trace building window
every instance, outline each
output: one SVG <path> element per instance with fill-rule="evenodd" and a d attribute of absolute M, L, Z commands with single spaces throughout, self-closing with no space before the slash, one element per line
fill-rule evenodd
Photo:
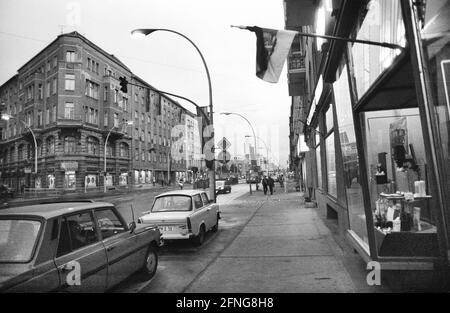
<path fill-rule="evenodd" d="M 75 51 L 66 51 L 66 62 L 75 62 Z"/>
<path fill-rule="evenodd" d="M 52 108 L 52 122 L 55 122 L 56 120 L 57 111 L 57 107 L 55 104 Z"/>
<path fill-rule="evenodd" d="M 55 153 L 55 138 L 52 136 L 51 136 L 46 139 L 46 153 L 47 155 L 51 155 Z"/>
<path fill-rule="evenodd" d="M 114 100 L 113 98 L 114 103 L 118 103 L 118 96 L 119 92 L 118 89 L 114 89 Z"/>
<path fill-rule="evenodd" d="M 349 217 L 350 229 L 359 236 L 362 241 L 365 242 L 367 250 L 369 250 L 369 246 L 365 216 L 362 189 L 360 179 L 358 153 L 353 118 L 349 83 L 348 79 L 347 68 L 344 67 L 340 76 L 334 84 L 333 89 L 335 101 L 337 118 L 337 125 L 339 129 L 339 133 L 344 173 L 344 181 Z"/>
<path fill-rule="evenodd" d="M 107 143 L 106 152 L 107 156 L 113 156 L 115 155 L 114 151 L 114 147 L 112 143 L 110 142 Z"/>
<path fill-rule="evenodd" d="M 43 99 L 43 84 L 39 83 L 41 84 L 38 84 L 38 99 L 41 100 Z"/>
<path fill-rule="evenodd" d="M 87 69 L 90 70 L 91 68 L 91 60 L 88 56 L 87 61 Z"/>
<path fill-rule="evenodd" d="M 87 96 L 98 100 L 99 94 L 99 86 L 98 84 L 88 80 L 86 80 L 85 95 Z"/>
<path fill-rule="evenodd" d="M 118 113 L 114 113 L 114 127 L 119 127 L 119 115 Z"/>
<path fill-rule="evenodd" d="M 97 155 L 98 151 L 99 143 L 98 139 L 95 138 L 90 136 L 90 137 L 87 138 L 87 148 L 88 154 L 93 155 Z"/>
<path fill-rule="evenodd" d="M 108 88 L 106 85 L 104 88 L 103 100 L 106 101 L 108 100 Z"/>
<path fill-rule="evenodd" d="M 23 144 L 19 146 L 18 149 L 18 158 L 19 162 L 21 160 L 23 160 L 24 156 L 24 146 Z"/>
<path fill-rule="evenodd" d="M 65 77 L 65 90 L 72 91 L 76 90 L 75 89 L 75 75 L 73 74 L 66 74 Z"/>
<path fill-rule="evenodd" d="M 144 161 L 145 161 L 145 152 L 146 151 L 142 150 L 141 155 L 141 160 Z"/>
<path fill-rule="evenodd" d="M 38 127 L 41 127 L 43 124 L 43 114 L 41 110 L 39 110 L 38 113 Z"/>
<path fill-rule="evenodd" d="M 46 108 L 46 112 L 45 121 L 46 124 L 50 123 L 50 109 L 48 108 Z"/>
<path fill-rule="evenodd" d="M 124 97 L 123 98 L 123 109 L 126 111 L 128 111 L 128 98 Z"/>
<path fill-rule="evenodd" d="M 138 161 L 139 159 L 139 151 L 136 147 L 135 152 L 135 160 Z"/>
<path fill-rule="evenodd" d="M 46 87 L 46 96 L 49 97 L 50 97 L 51 91 L 51 83 L 49 82 L 47 82 Z"/>
<path fill-rule="evenodd" d="M 125 143 L 120 143 L 119 147 L 120 149 L 120 157 L 124 157 L 128 158 L 129 156 L 129 149 L 127 144 Z"/>
<path fill-rule="evenodd" d="M 70 136 L 66 136 L 64 139 L 64 150 L 65 154 L 74 154 L 76 151 L 76 141 L 74 137 Z"/>
<path fill-rule="evenodd" d="M 57 58 L 56 55 L 53 59 L 53 67 L 57 67 Z"/>
<path fill-rule="evenodd" d="M 52 89 L 52 93 L 55 94 L 57 93 L 57 80 L 55 77 L 53 80 Z"/>
<path fill-rule="evenodd" d="M 319 131 L 317 127 L 316 142 L 316 159 L 317 179 L 317 186 L 320 190 L 321 189 L 323 188 L 322 181 L 322 170 L 321 165 L 322 167 L 321 160 L 321 152 L 320 139 L 318 131 Z"/>
<path fill-rule="evenodd" d="M 139 113 L 137 112 L 139 111 L 135 111 L 134 117 L 137 121 L 138 119 Z"/>
<path fill-rule="evenodd" d="M 93 124 L 98 124 L 98 110 L 97 110 L 93 108 L 87 108 L 88 112 L 88 117 L 87 122 Z"/>
<path fill-rule="evenodd" d="M 108 126 L 108 115 L 106 110 L 104 113 L 104 126 Z"/>
<path fill-rule="evenodd" d="M 67 119 L 74 119 L 74 103 L 72 102 L 67 102 L 65 103 L 64 118 Z"/>

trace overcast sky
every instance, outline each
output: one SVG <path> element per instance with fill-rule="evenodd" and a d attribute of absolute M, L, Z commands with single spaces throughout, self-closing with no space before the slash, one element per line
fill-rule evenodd
<path fill-rule="evenodd" d="M 129 0 L 125 1 L 111 0 L 91 1 L 33 0 L 0 0 L 0 85 L 16 73 L 21 66 L 63 32 L 77 31 L 108 52 L 118 57 L 136 74 L 158 89 L 185 96 L 203 107 L 209 104 L 207 79 L 202 62 L 194 48 L 184 38 L 165 32 L 155 33 L 143 39 L 135 39 L 130 36 L 130 31 L 136 28 L 168 28 L 183 33 L 194 41 L 202 52 L 208 65 L 212 79 L 216 140 L 226 136 L 231 143 L 230 153 L 244 154 L 245 135 L 251 135 L 250 127 L 240 117 L 219 115 L 220 112 L 236 112 L 246 116 L 252 123 L 260 140 L 261 153 L 267 154 L 265 143 L 270 150 L 269 155 L 285 167 L 289 151 L 288 140 L 290 103 L 285 67 L 277 84 L 264 82 L 255 76 L 256 37 L 252 32 L 229 27 L 233 25 L 247 25 L 278 29 L 284 29 L 283 0 L 169 0 Z M 192 105 L 179 100 L 188 109 L 193 110 Z"/>

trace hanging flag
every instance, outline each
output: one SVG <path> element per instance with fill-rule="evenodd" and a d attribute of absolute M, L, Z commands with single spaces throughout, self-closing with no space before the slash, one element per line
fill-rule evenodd
<path fill-rule="evenodd" d="M 277 83 L 295 36 L 297 32 L 286 30 L 277 30 L 261 28 L 256 26 L 251 27 L 241 26 L 237 27 L 241 29 L 246 29 L 255 33 L 257 38 L 256 74 L 256 76 L 265 81 L 273 83 Z"/>

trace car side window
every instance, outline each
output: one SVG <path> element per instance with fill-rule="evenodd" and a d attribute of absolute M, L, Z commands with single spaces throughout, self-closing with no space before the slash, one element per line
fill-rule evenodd
<path fill-rule="evenodd" d="M 60 230 L 60 236 L 58 246 L 57 255 L 58 257 L 66 254 L 96 242 L 99 240 L 95 226 L 90 211 L 64 217 L 62 219 Z"/>
<path fill-rule="evenodd" d="M 202 193 L 201 196 L 202 200 L 205 206 L 206 205 L 210 202 L 209 201 L 208 198 L 206 194 L 207 193 Z"/>
<path fill-rule="evenodd" d="M 99 228 L 103 239 L 105 239 L 115 235 L 122 232 L 126 231 L 126 226 L 122 222 L 115 212 L 111 209 L 100 209 L 95 211 L 96 216 Z"/>
<path fill-rule="evenodd" d="M 202 200 L 200 196 L 201 195 L 194 195 L 193 197 L 195 209 L 201 208 L 203 205 Z"/>

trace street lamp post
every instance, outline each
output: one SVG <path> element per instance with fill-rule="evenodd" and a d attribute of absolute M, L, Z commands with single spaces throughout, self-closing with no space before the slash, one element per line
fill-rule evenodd
<path fill-rule="evenodd" d="M 254 140 L 254 148 L 255 162 L 256 160 L 256 154 L 257 144 L 256 140 L 257 136 L 256 135 L 253 127 L 249 120 L 244 116 L 238 113 L 230 112 L 223 112 L 219 114 L 228 116 L 231 115 L 236 115 L 244 119 L 249 125 L 252 131 Z M 249 186 L 250 190 L 250 194 L 252 194 L 251 183 L 250 181 Z M 251 156 L 251 151 L 249 151 L 249 152 Z"/>
<path fill-rule="evenodd" d="M 38 149 L 37 146 L 37 142 L 35 134 L 31 127 L 26 123 L 24 121 L 14 117 L 8 114 L 2 114 L 1 118 L 4 120 L 8 121 L 11 119 L 16 119 L 22 123 L 30 132 L 32 136 L 34 142 L 35 150 L 34 170 L 34 174 L 37 175 L 37 153 Z"/>
<path fill-rule="evenodd" d="M 209 106 L 210 112 L 209 121 L 209 125 L 213 126 L 213 108 L 212 91 L 212 87 L 210 75 L 208 67 L 202 53 L 195 43 L 191 39 L 184 35 L 176 31 L 168 29 L 162 29 L 156 28 L 158 29 L 136 29 L 131 32 L 133 36 L 144 37 L 154 32 L 159 31 L 163 31 L 173 33 L 182 37 L 192 44 L 200 56 L 204 66 L 206 73 L 208 82 L 209 96 Z M 216 201 L 215 190 L 215 168 L 214 157 L 211 163 L 211 166 L 209 172 L 209 178 L 210 184 L 209 188 L 210 192 L 210 197 L 214 202 Z M 214 131 L 212 128 L 211 133 L 211 139 L 214 143 Z"/>
<path fill-rule="evenodd" d="M 133 121 L 129 121 L 127 122 L 123 122 L 121 123 L 117 126 L 114 125 L 109 131 L 105 140 L 104 149 L 104 189 L 104 193 L 106 193 L 106 185 L 107 167 L 107 146 L 108 140 L 110 136 L 112 131 L 117 127 L 118 128 L 122 125 L 132 125 L 133 123 Z"/>

